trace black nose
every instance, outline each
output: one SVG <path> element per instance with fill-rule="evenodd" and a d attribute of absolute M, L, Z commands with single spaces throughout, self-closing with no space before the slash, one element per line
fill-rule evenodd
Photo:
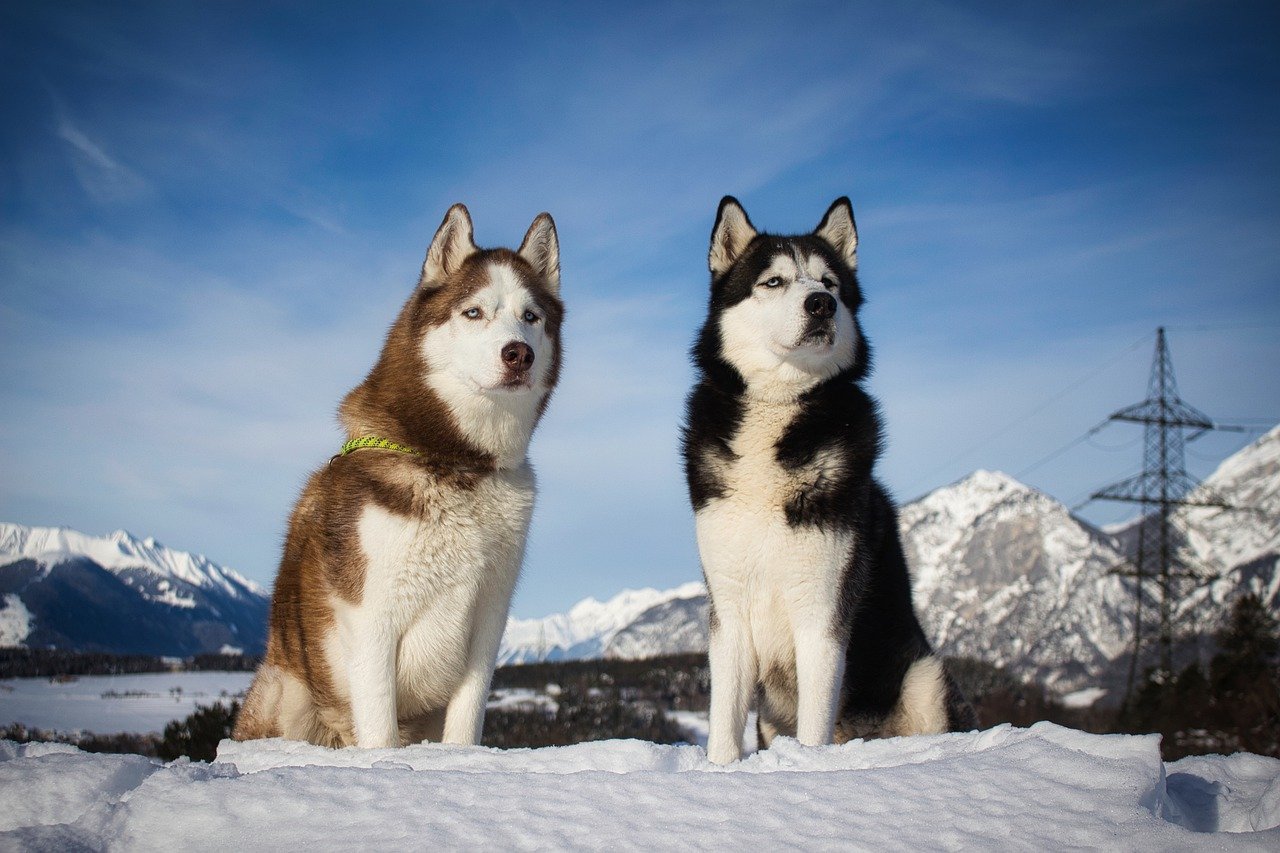
<path fill-rule="evenodd" d="M 508 369 L 519 372 L 527 371 L 534 362 L 534 352 L 530 346 L 521 342 L 510 342 L 501 349 L 501 358 L 504 364 Z"/>
<path fill-rule="evenodd" d="M 823 292 L 813 292 L 804 301 L 805 311 L 810 315 L 817 318 L 825 318 L 832 317 L 836 310 L 836 300 L 831 294 Z"/>

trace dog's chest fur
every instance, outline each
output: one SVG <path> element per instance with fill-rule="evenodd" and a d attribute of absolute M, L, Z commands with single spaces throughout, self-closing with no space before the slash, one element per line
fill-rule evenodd
<path fill-rule="evenodd" d="M 792 523 L 795 508 L 823 488 L 843 469 L 842 451 L 835 445 L 818 448 L 811 458 L 796 466 L 781 464 L 776 447 L 801 412 L 800 404 L 747 401 L 737 428 L 728 443 L 732 456 L 705 444 L 700 461 L 716 485 L 715 494 L 696 514 L 697 538 L 716 612 L 731 611 L 748 621 L 762 664 L 786 665 L 792 655 L 793 622 L 801 612 L 828 618 L 834 611 L 842 574 L 853 545 L 853 535 L 845 526 Z"/>
<path fill-rule="evenodd" d="M 368 622 L 380 620 L 397 637 L 397 709 L 401 719 L 445 705 L 465 673 L 473 637 L 472 621 L 479 602 L 486 597 L 509 598 L 517 578 L 534 502 L 534 479 L 530 467 L 525 465 L 488 474 L 468 489 L 424 477 L 415 487 L 415 516 L 400 514 L 371 501 L 364 505 L 357 524 L 358 550 L 364 559 L 364 580 L 359 604 L 334 601 L 338 627 L 327 648 L 330 665 L 340 672 L 347 664 L 341 632 L 367 630 Z"/>

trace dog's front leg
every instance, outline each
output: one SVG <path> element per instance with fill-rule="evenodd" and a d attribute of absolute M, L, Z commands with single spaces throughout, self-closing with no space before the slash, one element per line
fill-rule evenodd
<path fill-rule="evenodd" d="M 384 627 L 367 622 L 359 625 L 351 625 L 346 646 L 348 657 L 347 671 L 352 715 L 357 746 L 367 748 L 399 747 L 399 731 L 396 702 L 396 638 Z"/>
<path fill-rule="evenodd" d="M 795 643 L 797 687 L 797 739 L 804 745 L 826 745 L 832 743 L 844 671 L 844 645 L 827 626 L 829 622 L 824 620 L 819 624 L 796 631 Z"/>
<path fill-rule="evenodd" d="M 743 734 L 751 695 L 756 685 L 758 665 L 746 626 L 740 618 L 717 619 L 710 630 L 709 655 L 712 694 L 709 721 L 708 758 L 718 764 L 728 764 L 741 758 Z"/>
<path fill-rule="evenodd" d="M 473 745 L 481 743 L 486 705 L 495 662 L 503 631 L 505 627 L 514 581 L 506 590 L 492 589 L 482 593 L 476 605 L 466 673 L 447 706 L 442 740 L 446 743 Z"/>

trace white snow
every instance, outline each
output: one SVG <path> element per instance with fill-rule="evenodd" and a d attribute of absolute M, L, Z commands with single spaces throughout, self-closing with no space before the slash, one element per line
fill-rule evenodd
<path fill-rule="evenodd" d="M 512 688 L 492 691 L 487 704 L 487 710 L 501 710 L 531 712 L 538 711 L 549 714 L 557 713 L 560 704 L 548 693 L 522 688 Z"/>
<path fill-rule="evenodd" d="M 530 751 L 422 745 L 393 750 L 329 750 L 293 742 L 222 743 L 215 763 L 159 762 L 0 742 L 0 824 L 2 849 L 223 850 L 367 849 L 680 850 L 1191 849 L 1275 850 L 1280 842 L 1280 761 L 1244 755 L 1161 764 L 1156 737 L 1088 735 L 1048 724 L 1033 727 L 807 748 L 787 739 L 726 769 L 713 766 L 699 746 L 663 746 L 637 741 L 610 741 Z"/>
<path fill-rule="evenodd" d="M 1086 688 L 1069 693 L 1062 697 L 1062 704 L 1069 708 L 1090 708 L 1109 691 L 1102 688 Z"/>
<path fill-rule="evenodd" d="M 3 605 L 0 609 L 0 648 L 21 646 L 32 630 L 32 615 L 20 598 L 17 594 L 10 593 L 4 596 Z"/>

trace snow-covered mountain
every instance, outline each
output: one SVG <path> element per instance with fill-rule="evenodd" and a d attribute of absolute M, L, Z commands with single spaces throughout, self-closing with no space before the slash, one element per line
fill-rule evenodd
<path fill-rule="evenodd" d="M 1133 608 L 1130 582 L 1110 573 L 1123 559 L 1111 538 L 1071 515 L 1061 503 L 1005 475 L 982 470 L 903 507 L 899 515 L 904 544 L 914 574 L 915 600 L 927 633 L 945 654 L 980 658 L 1064 691 L 1092 685 L 1113 660 L 1125 653 Z"/>
<path fill-rule="evenodd" d="M 1249 446 L 1225 460 L 1188 498 L 1192 500 L 1211 497 L 1219 499 L 1236 509 L 1189 508 L 1176 515 L 1173 523 L 1180 536 L 1179 556 L 1184 563 L 1220 579 L 1186 597 L 1178 612 L 1217 614 L 1242 591 L 1256 592 L 1274 613 L 1280 606 L 1280 571 L 1276 571 L 1280 555 L 1280 425 Z M 1133 524 L 1121 535 L 1132 543 L 1138 524 Z"/>
<path fill-rule="evenodd" d="M 0 522 L 0 646 L 53 647 L 76 650 L 167 655 L 187 655 L 231 648 L 254 654 L 263 651 L 269 596 L 259 585 L 203 557 L 165 547 L 153 539 L 139 539 L 122 530 L 100 538 L 64 528 L 30 527 Z"/>
<path fill-rule="evenodd" d="M 509 619 L 497 659 L 500 665 L 546 660 L 589 659 L 608 657 L 639 658 L 662 654 L 706 649 L 705 612 L 701 614 L 701 634 L 694 626 L 692 635 L 680 638 L 668 637 L 661 643 L 637 645 L 636 637 L 653 613 L 669 608 L 683 610 L 686 602 L 694 602 L 688 617 L 696 624 L 698 603 L 705 610 L 705 587 L 695 581 L 670 590 L 661 591 L 650 588 L 623 591 L 604 603 L 592 598 L 582 600 L 567 612 L 536 619 Z M 690 620 L 680 622 L 687 635 Z"/>
<path fill-rule="evenodd" d="M 927 633 L 944 654 L 978 657 L 1063 692 L 1115 682 L 1124 670 L 1133 621 L 1134 581 L 1110 572 L 1125 559 L 1133 525 L 1113 533 L 1103 532 L 1074 516 L 1058 501 L 999 472 L 980 471 L 900 508 L 900 529 L 913 573 L 916 602 Z M 1209 633 L 1222 625 L 1232 603 L 1245 592 L 1257 592 L 1272 611 L 1280 613 L 1280 433 L 1278 427 L 1227 460 L 1201 486 L 1250 511 L 1190 510 L 1180 522 L 1185 533 L 1184 556 L 1209 566 L 1221 579 L 1182 599 L 1178 614 Z M 515 622 L 504 639 L 504 661 L 610 656 L 636 658 L 706 649 L 707 598 L 701 583 L 691 583 L 667 592 L 625 593 L 605 604 L 588 599 L 565 615 Z M 588 620 L 573 617 L 609 612 L 607 636 L 592 633 Z M 561 642 L 556 631 L 567 622 L 577 626 L 570 642 Z"/>

